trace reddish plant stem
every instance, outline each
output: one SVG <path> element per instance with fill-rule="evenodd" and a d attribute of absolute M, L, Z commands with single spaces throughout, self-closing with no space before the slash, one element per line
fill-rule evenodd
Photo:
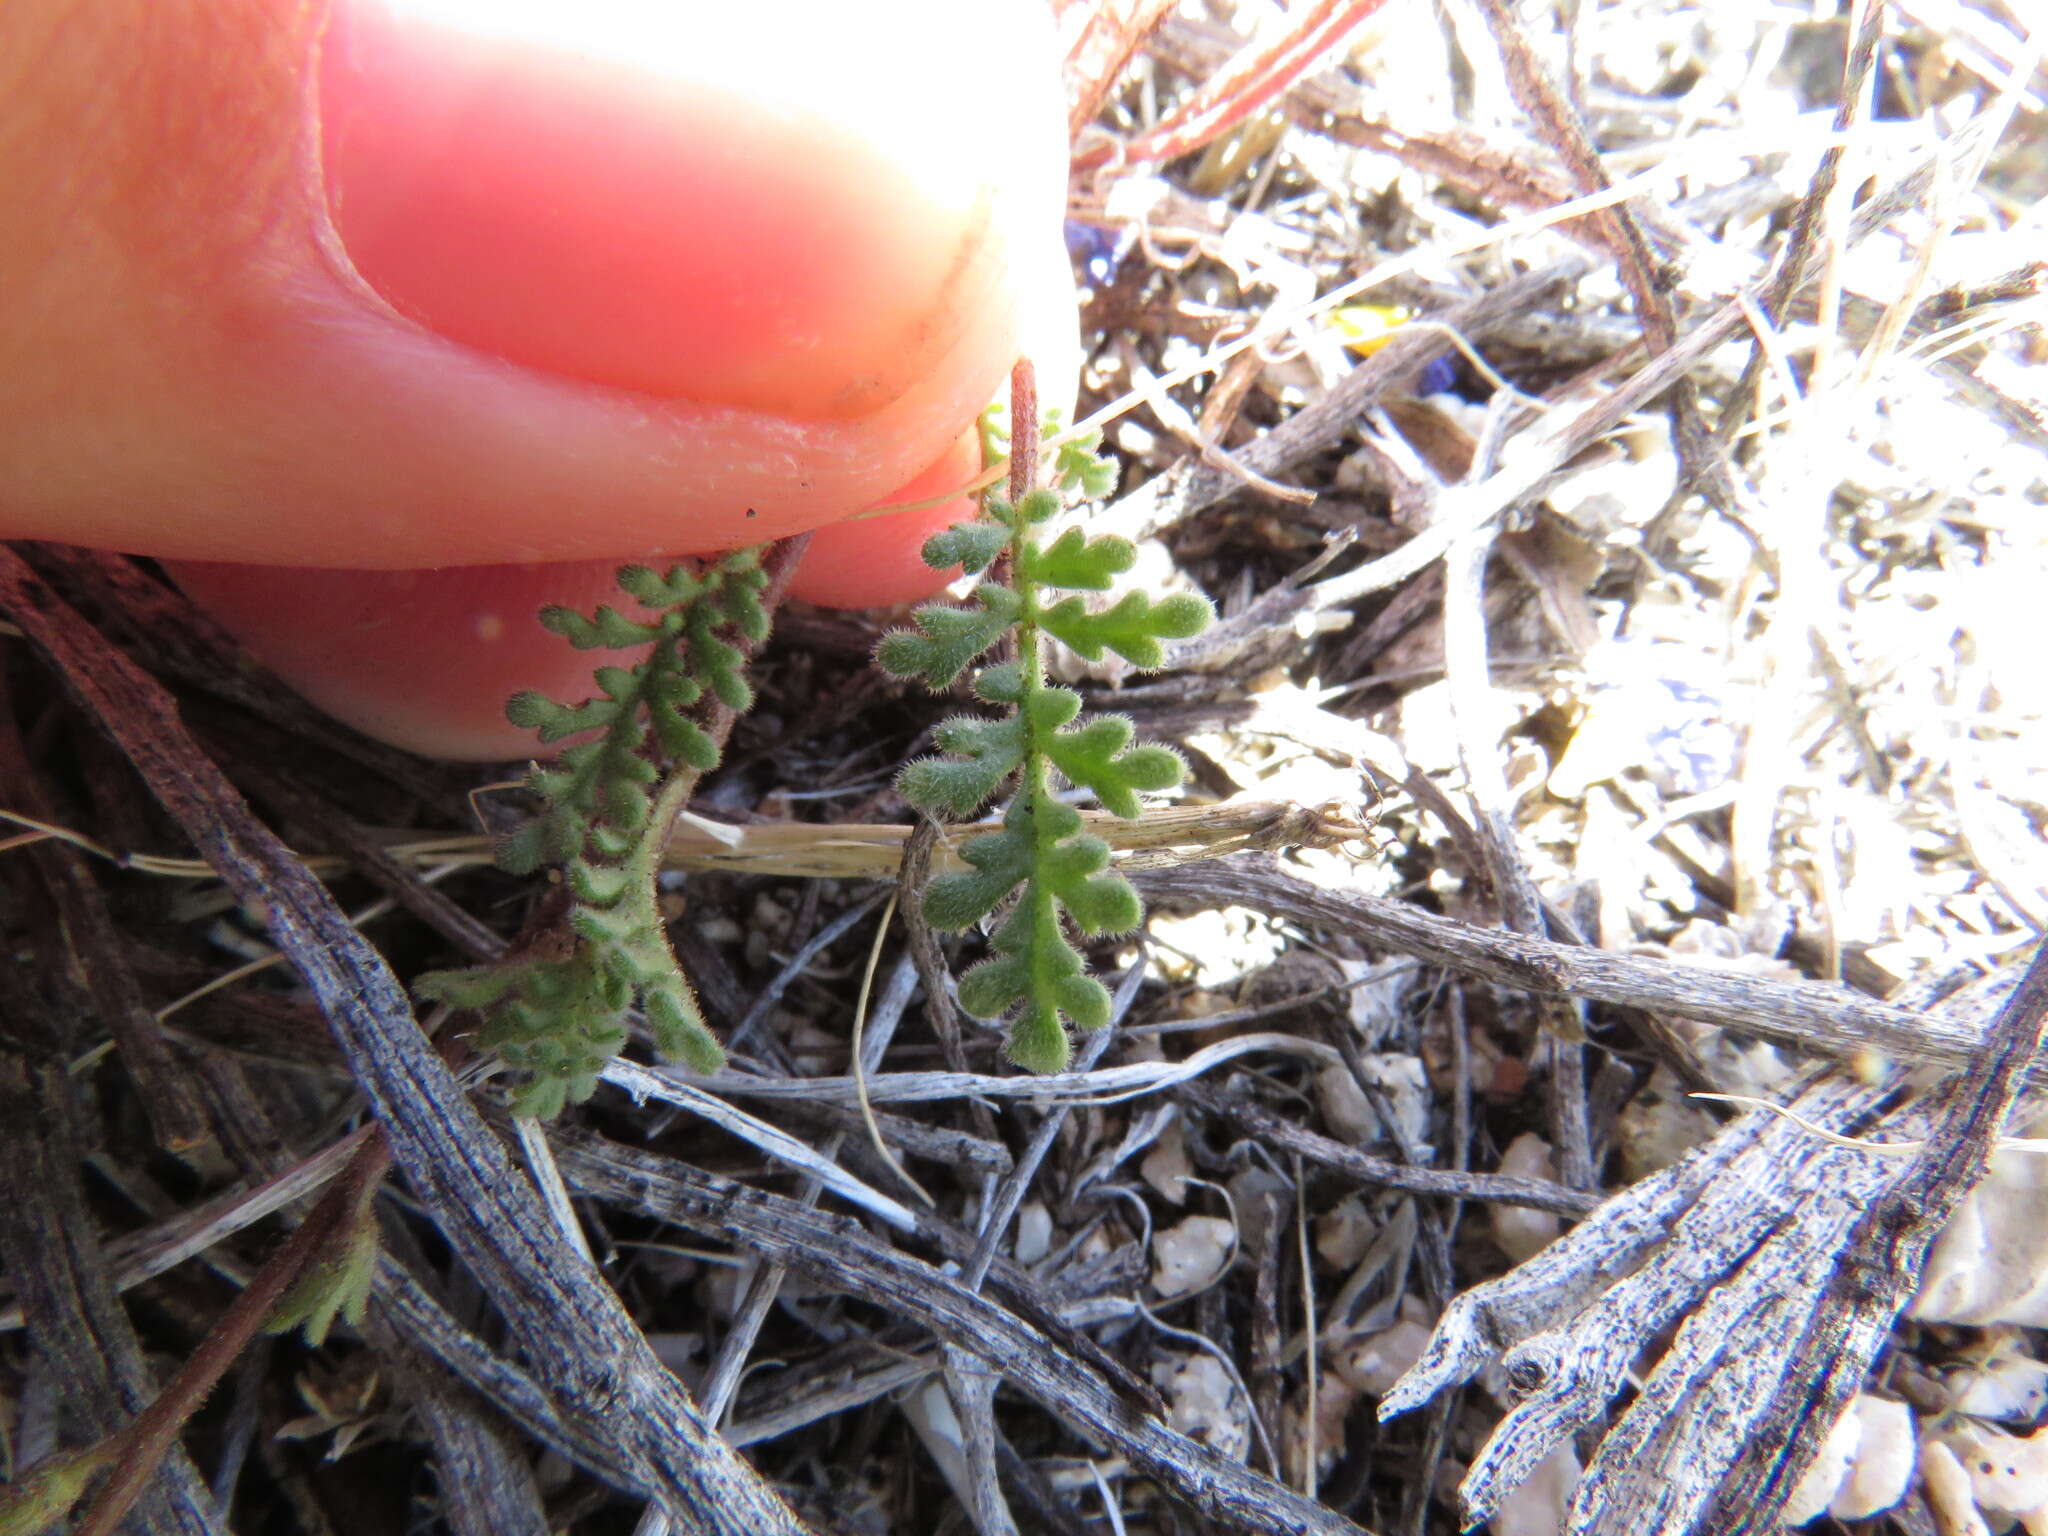
<path fill-rule="evenodd" d="M 1020 357 L 1011 370 L 1011 436 L 1009 458 L 1009 492 L 1012 503 L 1017 503 L 1036 486 L 1040 437 L 1038 402 L 1034 365 L 1028 357 Z"/>
<path fill-rule="evenodd" d="M 1173 11 L 1175 0 L 1103 0 L 1090 6 L 1083 27 L 1069 49 L 1064 72 L 1067 85 L 1070 139 L 1078 141 L 1084 129 L 1095 119 L 1108 95 L 1121 77 L 1138 49 Z"/>
<path fill-rule="evenodd" d="M 1288 34 L 1264 49 L 1247 46 L 1164 121 L 1121 147 L 1125 163 L 1165 161 L 1196 151 L 1270 104 L 1323 56 L 1381 7 L 1383 0 L 1318 0 L 1306 8 Z M 1077 166 L 1095 166 L 1108 160 L 1116 153 L 1110 145 L 1091 145 L 1075 158 Z"/>
<path fill-rule="evenodd" d="M 345 1229 L 351 1213 L 388 1169 L 390 1158 L 385 1138 L 378 1132 L 367 1138 L 299 1227 L 261 1267 L 169 1385 L 128 1427 L 114 1436 L 112 1473 L 73 1536 L 109 1536 L 130 1510 L 181 1429 L 325 1245 Z"/>

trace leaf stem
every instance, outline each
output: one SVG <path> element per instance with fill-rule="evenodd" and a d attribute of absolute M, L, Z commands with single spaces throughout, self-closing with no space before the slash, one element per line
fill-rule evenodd
<path fill-rule="evenodd" d="M 1137 557 L 1129 540 L 1070 528 L 1045 545 L 1039 534 L 1059 513 L 1060 490 L 1100 499 L 1114 487 L 1114 466 L 1094 453 L 1097 438 L 1063 448 L 1053 469 L 1057 490 L 1040 489 L 1036 382 L 1027 361 L 1012 371 L 1010 498 L 987 497 L 980 517 L 928 539 L 923 556 L 936 571 L 958 566 L 983 577 L 969 607 L 927 606 L 913 614 L 914 627 L 887 634 L 876 651 L 881 667 L 943 691 L 979 661 L 974 693 L 1002 715 L 955 715 L 933 731 L 942 755 L 911 763 L 897 781 L 905 799 L 927 813 L 964 819 L 1013 785 L 1001 830 L 970 837 L 959 851 L 969 869 L 930 880 L 921 891 L 920 911 L 934 927 L 960 931 L 1009 906 L 994 932 L 994 954 L 961 976 L 958 999 L 966 1011 L 993 1019 L 1022 1004 L 1010 1030 L 1009 1059 L 1035 1072 L 1058 1071 L 1071 1060 L 1066 1028 L 1100 1029 L 1110 1017 L 1111 999 L 1067 931 L 1091 937 L 1132 931 L 1142 919 L 1142 906 L 1129 883 L 1111 869 L 1108 843 L 1084 832 L 1081 816 L 1055 796 L 1062 781 L 1094 794 L 1116 816 L 1135 819 L 1142 811 L 1141 793 L 1169 790 L 1182 780 L 1185 763 L 1164 746 L 1132 743 L 1133 725 L 1121 715 L 1084 719 L 1081 695 L 1048 681 L 1048 647 L 1055 638 L 1091 661 L 1110 649 L 1135 667 L 1157 667 L 1165 661 L 1161 640 L 1198 633 L 1212 615 L 1206 600 L 1187 592 L 1159 600 L 1133 589 L 1107 609 L 1092 609 L 1081 593 L 1106 592 Z M 1047 588 L 1074 593 L 1049 602 Z"/>
<path fill-rule="evenodd" d="M 809 540 L 806 534 L 771 547 L 734 552 L 700 569 L 624 566 L 617 584 L 652 617 L 641 620 L 604 605 L 588 616 L 559 606 L 543 610 L 541 622 L 583 650 L 649 645 L 638 665 L 597 667 L 598 694 L 572 707 L 529 692 L 514 697 L 507 714 L 548 741 L 568 741 L 556 766 L 537 768 L 528 783 L 542 800 L 541 813 L 500 847 L 500 865 L 517 874 L 559 863 L 572 898 L 552 928 L 497 965 L 422 975 L 413 984 L 424 995 L 484 1014 L 483 1040 L 529 1076 L 515 1095 L 514 1112 L 543 1119 L 592 1094 L 603 1066 L 627 1042 L 626 1015 L 636 1004 L 662 1054 L 703 1073 L 718 1070 L 724 1055 L 668 942 L 657 889 L 665 850 L 676 823 L 705 774 L 717 766 L 732 729 L 753 698 L 745 670 L 761 647 Z"/>
<path fill-rule="evenodd" d="M 73 1536 L 111 1536 L 164 1458 L 180 1430 L 328 1242 L 345 1239 L 351 1213 L 386 1172 L 390 1161 L 389 1148 L 381 1131 L 368 1136 L 307 1217 L 261 1267 L 168 1386 L 128 1426 L 113 1437 L 113 1470 Z"/>

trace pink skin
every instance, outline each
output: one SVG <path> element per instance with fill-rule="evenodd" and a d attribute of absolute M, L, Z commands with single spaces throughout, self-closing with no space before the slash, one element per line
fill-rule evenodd
<path fill-rule="evenodd" d="M 831 523 L 961 461 L 961 435 L 1023 349 L 1054 379 L 1073 366 L 1071 290 L 1058 240 L 1066 146 L 1049 26 L 1037 0 L 768 0 L 702 9 L 661 0 L 422 0 L 304 5 L 284 0 L 10 0 L 0 7 L 0 289 L 17 297 L 0 311 L 0 535 L 51 538 L 176 558 L 181 579 L 291 681 L 356 724 L 424 752 L 501 758 L 532 748 L 496 716 L 512 686 L 570 694 L 589 663 L 530 625 L 536 601 L 594 598 L 588 570 L 546 581 L 507 562 L 594 564 L 719 549 Z M 813 596 L 848 604 L 917 596 L 916 543 L 958 508 L 861 522 L 820 540 L 803 578 Z M 581 37 L 506 37 L 494 22 L 527 11 L 575 18 Z M 385 572 L 438 565 L 496 572 L 413 574 L 398 605 Z M 316 580 L 247 566 L 333 567 Z"/>
<path fill-rule="evenodd" d="M 178 562 L 170 567 L 187 594 L 229 623 L 245 644 L 325 710 L 373 736 L 443 757 L 498 761 L 536 751 L 532 738 L 506 721 L 502 707 L 513 692 L 530 687 L 570 702 L 590 694 L 592 668 L 607 661 L 631 664 L 624 653 L 578 651 L 534 621 L 539 607 L 558 602 L 588 612 L 602 602 L 631 612 L 615 583 L 616 560 L 562 564 L 453 567 L 412 571 L 302 570 L 279 582 L 277 572 L 229 564 Z M 794 585 L 800 596 L 831 606 L 855 607 L 920 599 L 946 579 L 923 564 L 917 550 L 927 535 L 971 512 L 957 499 L 938 508 L 830 525 L 817 531 Z M 978 435 L 970 433 L 929 471 L 903 488 L 903 500 L 936 495 L 971 478 L 979 467 Z"/>

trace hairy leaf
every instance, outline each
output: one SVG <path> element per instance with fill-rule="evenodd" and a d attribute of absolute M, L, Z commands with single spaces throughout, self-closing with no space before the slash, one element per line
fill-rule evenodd
<path fill-rule="evenodd" d="M 1035 553 L 1027 563 L 1032 577 L 1044 585 L 1070 589 L 1109 590 L 1116 576 L 1130 569 L 1135 562 L 1136 548 L 1126 539 L 1112 534 L 1088 539 L 1078 528 L 1070 528 L 1048 547 Z"/>
<path fill-rule="evenodd" d="M 710 699 L 740 711 L 753 701 L 742 643 L 759 643 L 768 627 L 759 551 L 745 550 L 708 563 L 679 563 L 662 573 L 641 564 L 621 567 L 617 582 L 650 616 L 635 620 L 603 605 L 588 617 L 558 606 L 542 611 L 542 624 L 582 648 L 646 648 L 630 667 L 609 663 L 594 670 L 597 695 L 576 705 L 558 704 L 530 691 L 508 703 L 507 717 L 550 743 L 597 732 L 564 748 L 553 766 L 534 770 L 527 783 L 542 805 L 539 816 L 500 843 L 500 864 L 518 874 L 560 863 L 572 903 L 566 920 L 575 945 L 566 958 L 516 961 L 420 978 L 422 995 L 483 1013 L 482 1042 L 528 1076 L 514 1098 L 519 1113 L 546 1116 L 590 1096 L 607 1061 L 625 1044 L 627 1011 L 640 1007 L 662 1052 L 706 1073 L 723 1061 L 666 939 L 654 885 L 676 798 L 660 798 L 687 791 L 688 780 L 673 777 L 715 767 L 719 753 L 700 716 Z"/>
<path fill-rule="evenodd" d="M 876 654 L 881 667 L 895 676 L 919 678 L 934 690 L 948 688 L 964 669 L 994 645 L 1012 627 L 1020 610 L 1015 594 L 998 584 L 986 583 L 976 591 L 976 607 L 967 609 L 928 605 L 914 614 L 917 630 L 899 630 L 884 636 Z"/>
<path fill-rule="evenodd" d="M 980 520 L 955 525 L 927 539 L 921 550 L 923 561 L 935 570 L 945 571 L 959 565 L 966 574 L 980 575 L 1009 545 L 1010 531 L 1003 524 Z"/>
<path fill-rule="evenodd" d="M 984 580 L 970 606 L 927 605 L 914 615 L 915 628 L 887 635 L 876 653 L 883 668 L 942 690 L 1014 632 L 1016 658 L 987 665 L 975 681 L 975 696 L 1003 712 L 995 718 L 953 716 L 933 733 L 941 755 L 912 763 L 898 779 L 904 797 L 928 813 L 968 817 L 1011 782 L 1017 786 L 999 831 L 976 834 L 960 850 L 968 869 L 931 878 L 921 896 L 925 917 L 937 928 L 960 931 L 1008 907 L 993 937 L 995 954 L 961 977 L 961 1005 L 986 1018 L 1017 1010 L 1010 1034 L 1010 1057 L 1030 1071 L 1059 1071 L 1070 1058 L 1066 1030 L 1102 1027 L 1112 1003 L 1067 932 L 1102 935 L 1131 931 L 1142 921 L 1142 907 L 1130 883 L 1109 868 L 1109 846 L 1083 832 L 1080 814 L 1053 798 L 1054 775 L 1091 792 L 1113 815 L 1137 817 L 1143 792 L 1173 788 L 1184 773 L 1180 758 L 1164 747 L 1132 745 L 1132 724 L 1121 716 L 1081 719 L 1081 696 L 1046 680 L 1044 638 L 1051 635 L 1092 660 L 1111 649 L 1141 667 L 1160 664 L 1161 640 L 1198 633 L 1210 614 L 1201 598 L 1178 595 L 1156 602 L 1136 591 L 1097 613 L 1078 595 L 1049 602 L 1048 590 L 1105 591 L 1136 561 L 1128 540 L 1070 530 L 1043 544 L 1036 530 L 1059 514 L 1059 497 L 1033 490 L 1013 506 L 994 494 L 985 499 L 983 517 L 928 540 L 925 555 L 934 566 L 985 570 L 1008 551 L 1014 588 Z M 1062 489 L 1101 497 L 1114 486 L 1114 469 L 1093 456 L 1094 436 L 1060 449 L 1055 476 Z M 985 448 L 996 434 L 985 420 Z"/>
<path fill-rule="evenodd" d="M 1103 500 L 1115 490 L 1118 474 L 1116 463 L 1098 453 L 1102 433 L 1098 430 L 1061 446 L 1055 458 L 1054 477 L 1061 490 L 1069 494 L 1078 493 L 1085 501 Z"/>
<path fill-rule="evenodd" d="M 1132 590 L 1107 610 L 1091 612 L 1079 598 L 1067 598 L 1044 613 L 1043 626 L 1077 653 L 1090 661 L 1099 660 L 1105 649 L 1114 651 L 1135 666 L 1149 668 L 1161 666 L 1165 656 L 1159 640 L 1189 638 L 1204 631 L 1214 614 L 1206 601 L 1191 594 L 1173 594 L 1156 604 L 1146 593 Z"/>

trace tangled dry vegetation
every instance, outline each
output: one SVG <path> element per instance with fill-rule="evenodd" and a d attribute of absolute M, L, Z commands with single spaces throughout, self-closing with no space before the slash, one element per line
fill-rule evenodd
<path fill-rule="evenodd" d="M 1058 1079 L 1020 1077 L 945 989 L 982 941 L 923 943 L 891 901 L 909 829 L 891 778 L 944 709 L 867 665 L 881 621 L 788 611 L 756 674 L 764 695 L 673 845 L 672 936 L 734 1063 L 709 1080 L 622 1057 L 592 1102 L 544 1128 L 515 1119 L 454 1018 L 412 1014 L 396 976 L 499 954 L 536 892 L 486 868 L 466 776 L 351 740 L 250 677 L 166 588 L 124 563 L 43 547 L 6 564 L 0 599 L 30 641 L 6 640 L 0 998 L 0 1253 L 12 1291 L 0 1358 L 9 1475 L 123 1426 L 206 1337 L 376 1121 L 392 1153 L 373 1306 L 320 1347 L 264 1337 L 235 1361 L 132 1517 L 147 1532 L 639 1531 L 1044 1532 L 1734 1532 L 2048 1530 L 2048 1249 L 2040 1157 L 2011 1149 L 1964 1202 L 1994 1137 L 2024 1125 L 2043 986 L 2020 975 L 2048 918 L 2048 673 L 2035 650 L 2048 580 L 2048 72 L 2029 0 L 1873 0 L 1843 13 L 1734 0 L 1510 7 L 1502 0 L 1391 1 L 1319 72 L 1292 74 L 1371 5 L 1069 1 L 1078 157 L 1070 237 L 1084 284 L 1084 413 L 1136 394 L 1109 432 L 1130 489 L 1094 517 L 1140 542 L 1144 584 L 1205 590 L 1223 621 L 1144 681 L 1074 664 L 1068 677 L 1192 760 L 1187 799 L 1110 834 L 1154 911 L 1134 940 L 1096 946 L 1119 1016 Z M 1837 1135 L 1921 1144 L 1882 1155 L 1686 1092 L 1767 1096 Z"/>

